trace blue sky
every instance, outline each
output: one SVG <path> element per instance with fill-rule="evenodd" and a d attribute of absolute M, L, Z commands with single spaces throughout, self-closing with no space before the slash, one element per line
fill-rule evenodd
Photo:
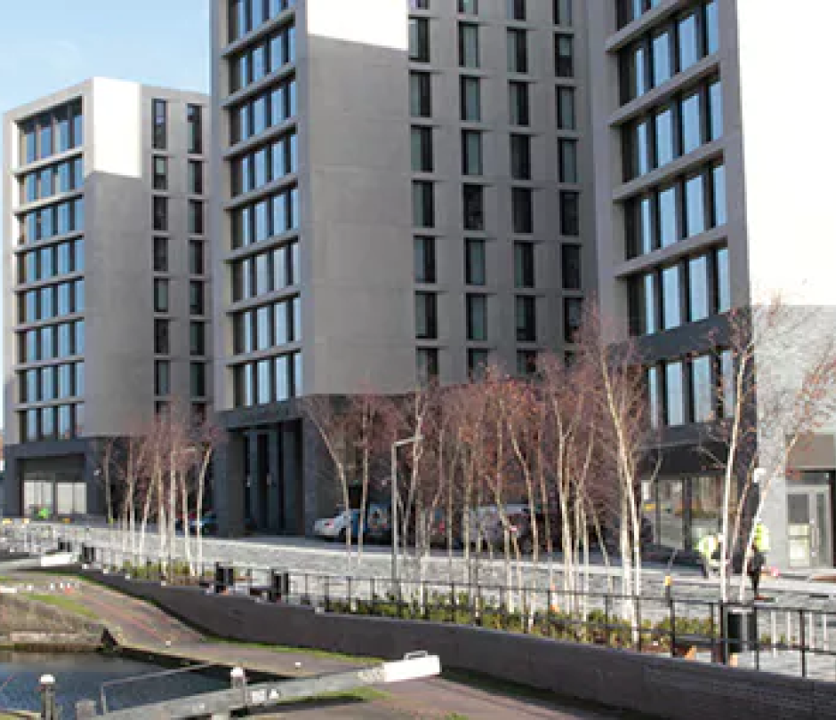
<path fill-rule="evenodd" d="M 209 91 L 209 34 L 210 0 L 14 0 L 0 0 L 0 113 L 93 76 L 102 76 L 205 92 Z M 5 287 L 0 295 L 0 314 L 5 293 Z"/>

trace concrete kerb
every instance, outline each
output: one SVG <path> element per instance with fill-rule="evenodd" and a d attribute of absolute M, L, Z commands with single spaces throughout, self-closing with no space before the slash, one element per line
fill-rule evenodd
<path fill-rule="evenodd" d="M 747 718 L 762 714 L 787 720 L 835 717 L 836 684 L 674 659 L 595 646 L 587 646 L 491 630 L 440 623 L 317 613 L 313 608 L 256 603 L 243 596 L 213 596 L 194 589 L 168 587 L 85 571 L 85 576 L 133 596 L 150 601 L 185 622 L 209 634 L 226 639 L 337 652 L 351 655 L 396 658 L 411 650 L 422 649 L 440 656 L 443 666 L 488 676 L 587 702 L 679 720 L 701 720 L 706 717 Z"/>

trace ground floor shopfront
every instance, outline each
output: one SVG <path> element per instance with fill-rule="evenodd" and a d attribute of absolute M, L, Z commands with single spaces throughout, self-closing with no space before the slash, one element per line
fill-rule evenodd
<path fill-rule="evenodd" d="M 768 560 L 770 565 L 785 570 L 814 570 L 834 567 L 834 540 L 836 533 L 834 506 L 836 495 L 836 472 L 829 470 L 789 470 L 786 476 L 772 483 L 765 496 L 761 518 L 768 530 L 770 541 Z M 653 529 L 653 543 L 681 551 L 694 551 L 702 537 L 722 530 L 723 477 L 716 475 L 671 476 L 643 483 L 643 512 Z M 738 494 L 733 492 L 730 519 L 736 514 Z"/>
<path fill-rule="evenodd" d="M 40 514 L 52 517 L 75 519 L 104 513 L 104 490 L 102 474 L 97 462 L 98 458 L 97 443 L 93 440 L 75 440 L 38 443 L 30 443 L 5 447 L 5 470 L 3 513 L 8 516 L 36 517 Z"/>

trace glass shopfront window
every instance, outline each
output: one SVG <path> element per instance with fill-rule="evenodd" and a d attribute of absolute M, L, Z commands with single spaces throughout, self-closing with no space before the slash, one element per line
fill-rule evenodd
<path fill-rule="evenodd" d="M 723 480 L 722 476 L 661 477 L 653 484 L 646 480 L 642 486 L 642 498 L 645 517 L 653 528 L 653 542 L 666 548 L 682 551 L 694 551 L 703 536 L 721 530 Z M 729 516 L 735 517 L 737 491 L 733 488 Z"/>

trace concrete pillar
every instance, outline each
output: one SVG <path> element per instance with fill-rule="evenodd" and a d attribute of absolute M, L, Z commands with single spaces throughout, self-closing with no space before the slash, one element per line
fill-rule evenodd
<path fill-rule="evenodd" d="M 283 480 L 284 475 L 282 466 L 281 437 L 280 426 L 273 426 L 268 433 L 268 471 L 269 475 L 268 494 L 268 526 L 271 532 L 281 533 L 285 531 L 284 513 Z"/>
<path fill-rule="evenodd" d="M 231 430 L 228 436 L 228 441 L 218 448 L 216 458 L 213 496 L 219 524 L 219 535 L 227 537 L 241 536 L 244 531 L 244 472 L 245 468 L 244 455 L 246 447 L 245 434 Z"/>
<path fill-rule="evenodd" d="M 309 505 L 306 486 L 306 477 L 301 437 L 302 429 L 306 423 L 298 422 L 293 422 L 282 425 L 282 476 L 283 480 L 285 527 L 288 534 L 303 535 L 313 527 L 313 522 L 316 518 L 316 507 L 315 502 Z M 308 515 L 310 507 L 312 511 L 310 518 Z"/>

